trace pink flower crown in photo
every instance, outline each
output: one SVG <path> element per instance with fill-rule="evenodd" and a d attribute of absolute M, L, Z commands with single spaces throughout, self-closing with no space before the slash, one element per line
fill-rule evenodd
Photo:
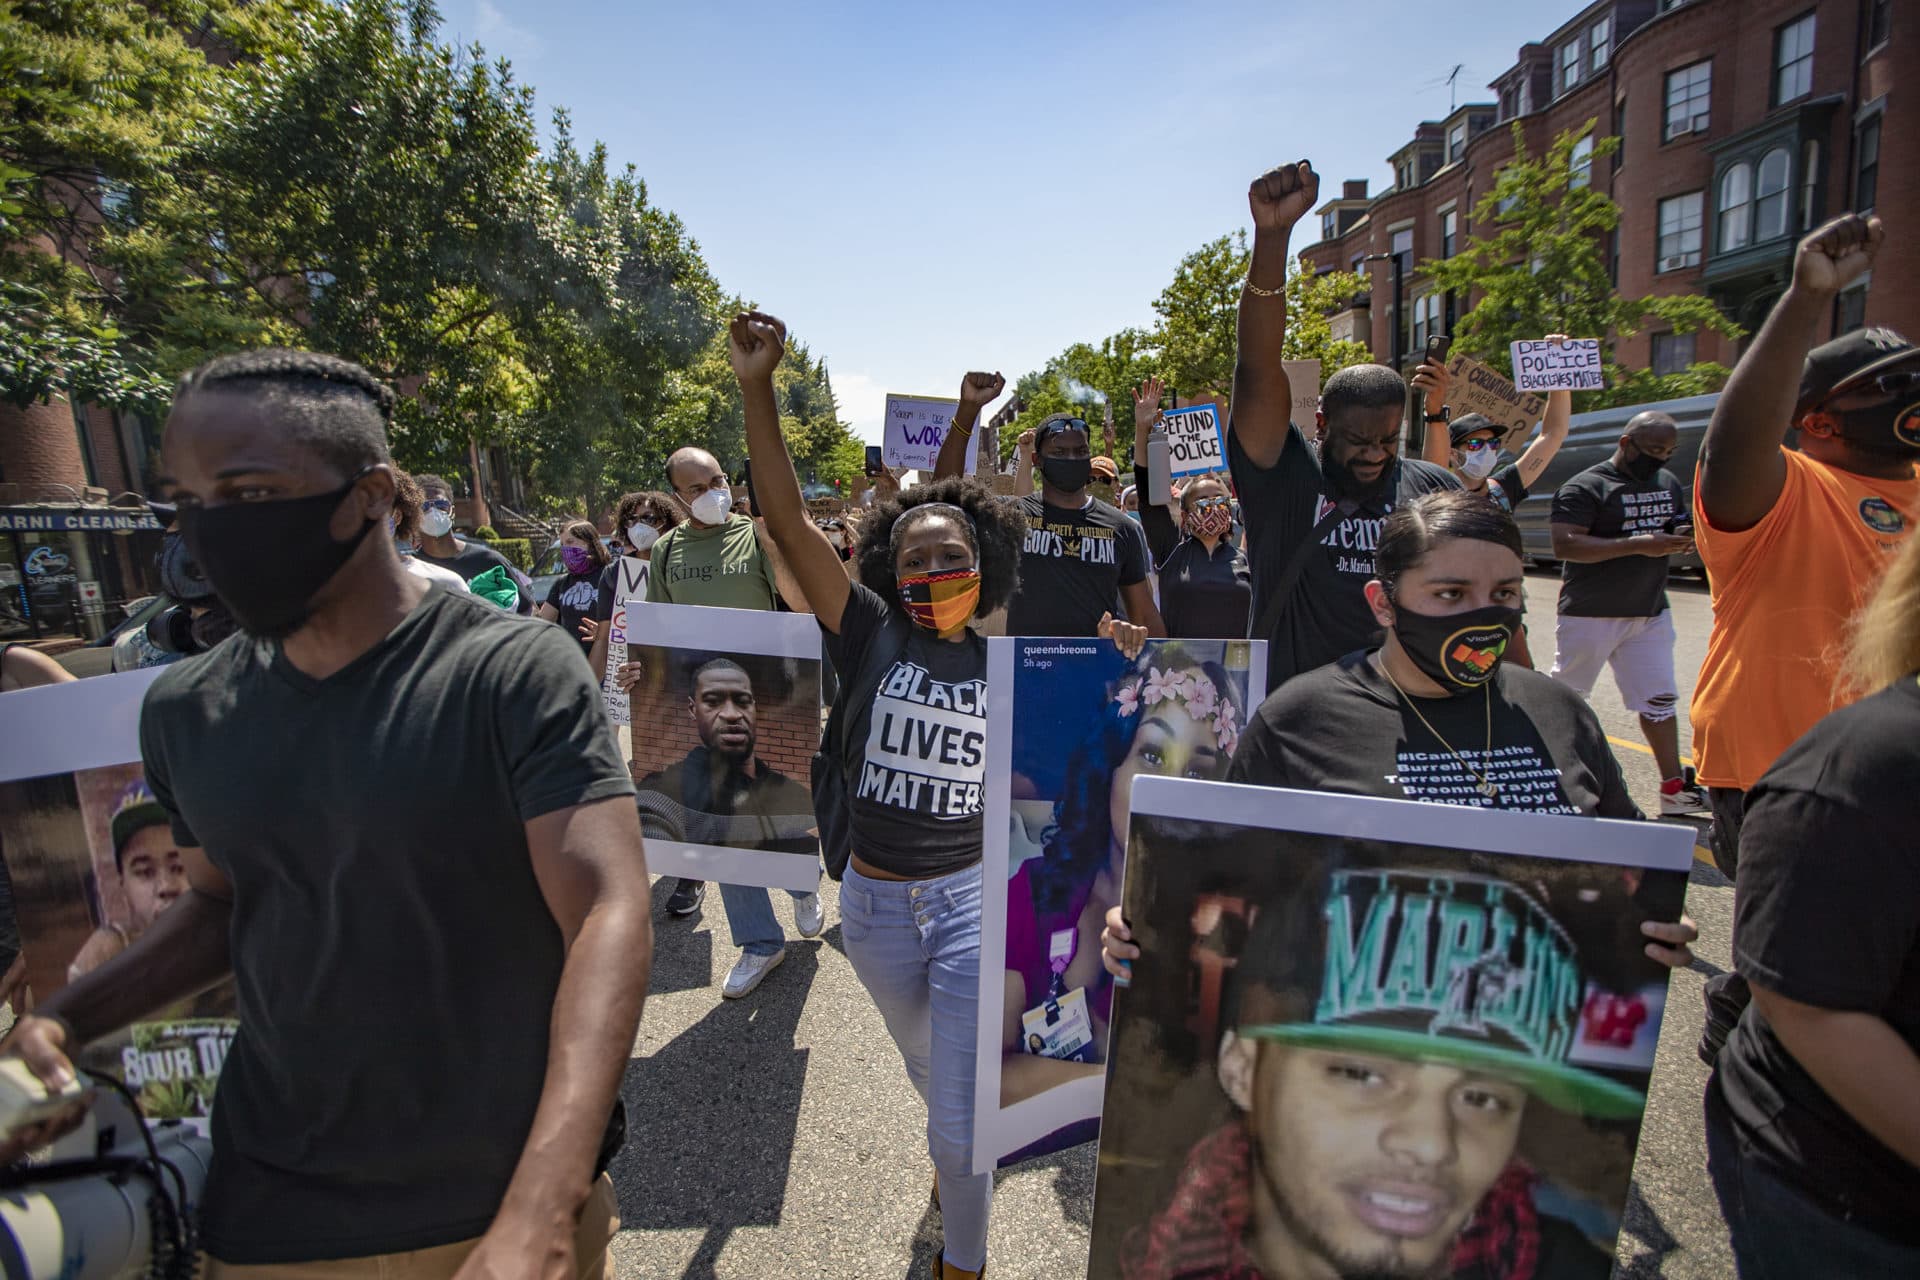
<path fill-rule="evenodd" d="M 1163 702 L 1183 705 L 1191 720 L 1207 722 L 1221 752 L 1231 754 L 1237 745 L 1239 729 L 1237 708 L 1229 698 L 1222 697 L 1210 677 L 1202 671 L 1187 669 L 1162 671 L 1150 667 L 1144 679 L 1136 675 L 1128 680 L 1115 695 L 1115 701 L 1123 718 L 1135 715 L 1141 706 L 1153 707 Z"/>

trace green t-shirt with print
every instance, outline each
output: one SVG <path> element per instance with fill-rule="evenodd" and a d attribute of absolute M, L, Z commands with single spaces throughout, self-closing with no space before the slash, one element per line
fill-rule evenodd
<path fill-rule="evenodd" d="M 725 608 L 769 610 L 776 608 L 777 590 L 772 563 L 759 543 L 754 522 L 746 515 L 734 514 L 722 526 L 704 527 L 688 520 L 661 536 L 651 555 L 647 594 L 649 602 Z"/>

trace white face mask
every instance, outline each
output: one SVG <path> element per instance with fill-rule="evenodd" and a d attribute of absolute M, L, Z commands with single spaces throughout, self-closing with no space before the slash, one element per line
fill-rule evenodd
<path fill-rule="evenodd" d="M 723 487 L 706 490 L 690 504 L 691 514 L 696 521 L 706 526 L 717 526 L 726 522 L 731 514 L 732 500 L 730 489 Z"/>
<path fill-rule="evenodd" d="M 1475 450 L 1460 450 L 1461 460 L 1458 469 L 1462 475 L 1472 479 L 1483 479 L 1492 473 L 1498 461 L 1498 451 L 1491 447 Z"/>
<path fill-rule="evenodd" d="M 421 519 L 421 530 L 429 537 L 441 537 L 449 533 L 453 525 L 452 513 L 436 509 L 429 509 L 424 512 Z"/>
<path fill-rule="evenodd" d="M 629 542 L 634 554 L 643 553 L 649 551 L 659 537 L 658 531 L 651 525 L 637 522 L 628 526 Z"/>

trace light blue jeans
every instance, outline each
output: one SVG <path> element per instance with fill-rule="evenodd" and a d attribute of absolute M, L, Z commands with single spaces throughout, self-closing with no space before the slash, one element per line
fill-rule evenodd
<path fill-rule="evenodd" d="M 775 916 L 769 891 L 763 887 L 723 884 L 719 886 L 733 944 L 749 954 L 770 955 L 784 949 L 787 935 Z M 797 901 L 810 891 L 787 890 Z"/>
<path fill-rule="evenodd" d="M 965 1271 L 984 1266 L 993 1177 L 971 1172 L 982 899 L 980 866 L 975 867 L 931 880 L 900 882 L 871 879 L 848 867 L 840 890 L 840 914 L 847 957 L 878 1007 L 905 1062 L 910 1081 L 928 1107 L 928 1149 L 938 1176 L 947 1261 Z"/>

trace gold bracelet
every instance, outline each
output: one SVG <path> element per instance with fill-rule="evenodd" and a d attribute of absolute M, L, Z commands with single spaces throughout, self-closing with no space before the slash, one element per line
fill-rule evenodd
<path fill-rule="evenodd" d="M 1258 297 L 1276 297 L 1284 294 L 1284 287 L 1277 289 L 1266 289 L 1256 285 L 1250 279 L 1245 282 L 1244 287 L 1246 291 Z"/>
<path fill-rule="evenodd" d="M 956 422 L 952 426 L 952 430 L 959 434 L 964 438 L 971 438 L 974 428 L 972 427 L 961 428 Z"/>

